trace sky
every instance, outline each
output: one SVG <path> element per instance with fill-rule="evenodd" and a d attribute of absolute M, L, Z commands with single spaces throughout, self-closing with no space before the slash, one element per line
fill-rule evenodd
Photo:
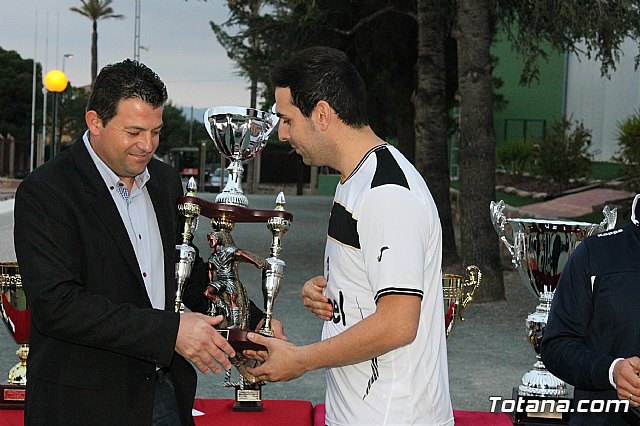
<path fill-rule="evenodd" d="M 210 27 L 209 22 L 223 23 L 230 17 L 225 0 L 140 0 L 140 60 L 154 70 L 166 84 L 170 101 L 178 107 L 199 109 L 222 105 L 249 106 L 249 82 L 240 76 Z M 63 69 L 72 85 L 77 87 L 90 84 L 91 43 L 92 23 L 90 19 L 70 10 L 70 7 L 82 7 L 81 0 L 0 0 L 0 47 L 18 52 L 23 59 L 34 58 L 43 65 L 44 73 L 54 69 Z M 98 69 L 110 63 L 134 57 L 135 13 L 135 0 L 114 0 L 111 5 L 115 14 L 125 15 L 123 19 L 98 20 Z M 65 54 L 73 54 L 72 58 L 63 59 Z"/>

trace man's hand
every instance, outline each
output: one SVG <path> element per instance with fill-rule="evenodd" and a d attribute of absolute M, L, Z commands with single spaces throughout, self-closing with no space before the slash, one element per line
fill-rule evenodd
<path fill-rule="evenodd" d="M 638 407 L 640 404 L 640 377 L 638 376 L 640 372 L 640 358 L 636 357 L 632 357 L 617 362 L 614 367 L 613 374 L 614 381 L 617 387 L 617 394 L 619 399 L 624 400 L 629 400 L 632 407 Z"/>
<path fill-rule="evenodd" d="M 307 281 L 302 288 L 302 300 L 304 305 L 308 310 L 321 319 L 326 321 L 331 319 L 333 314 L 333 306 L 323 292 L 327 285 L 326 279 L 322 276 L 317 276 Z"/>
<path fill-rule="evenodd" d="M 247 368 L 247 371 L 262 381 L 288 381 L 301 376 L 307 371 L 305 364 L 301 357 L 302 352 L 300 348 L 284 340 L 266 337 L 256 333 L 248 333 L 249 340 L 267 347 L 268 353 L 268 357 L 264 363 L 254 368 Z"/>
<path fill-rule="evenodd" d="M 191 362 L 202 372 L 206 374 L 209 370 L 218 375 L 221 371 L 220 366 L 227 370 L 231 369 L 231 364 L 228 357 L 235 357 L 235 352 L 226 339 L 222 337 L 214 327 L 223 320 L 222 316 L 213 317 L 197 313 L 184 313 L 180 315 L 180 321 L 175 350 Z"/>

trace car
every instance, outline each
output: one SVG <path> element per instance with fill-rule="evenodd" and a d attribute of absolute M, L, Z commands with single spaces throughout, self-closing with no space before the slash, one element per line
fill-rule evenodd
<path fill-rule="evenodd" d="M 219 188 L 221 183 L 221 169 L 217 168 L 214 172 L 209 175 L 206 180 L 206 185 L 211 186 L 215 188 Z M 226 178 L 224 183 L 223 184 L 223 188 L 229 176 L 228 171 L 227 173 L 227 178 Z"/>

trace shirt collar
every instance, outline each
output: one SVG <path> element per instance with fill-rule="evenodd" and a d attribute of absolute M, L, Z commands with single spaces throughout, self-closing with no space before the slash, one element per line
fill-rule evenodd
<path fill-rule="evenodd" d="M 88 131 L 86 131 L 83 136 L 83 141 L 92 159 L 105 183 L 108 188 L 115 186 L 121 181 L 119 177 L 106 165 L 94 151 L 89 141 Z M 150 178 L 148 168 L 146 168 L 142 173 L 135 177 L 134 181 L 135 185 L 132 189 L 132 192 L 136 187 L 140 189 L 144 187 Z"/>

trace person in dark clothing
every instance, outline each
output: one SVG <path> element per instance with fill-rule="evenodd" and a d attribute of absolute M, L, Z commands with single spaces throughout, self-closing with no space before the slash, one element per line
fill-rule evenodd
<path fill-rule="evenodd" d="M 574 386 L 573 412 L 570 417 L 570 425 L 620 425 L 633 424 L 635 414 L 626 409 L 640 405 L 640 323 L 633 313 L 638 312 L 640 296 L 640 237 L 638 201 L 639 193 L 633 203 L 631 224 L 589 237 L 576 248 L 563 269 L 553 300 L 542 343 L 542 358 L 548 370 L 559 378 Z M 595 410 L 588 410 L 594 400 L 605 401 L 593 406 Z"/>

